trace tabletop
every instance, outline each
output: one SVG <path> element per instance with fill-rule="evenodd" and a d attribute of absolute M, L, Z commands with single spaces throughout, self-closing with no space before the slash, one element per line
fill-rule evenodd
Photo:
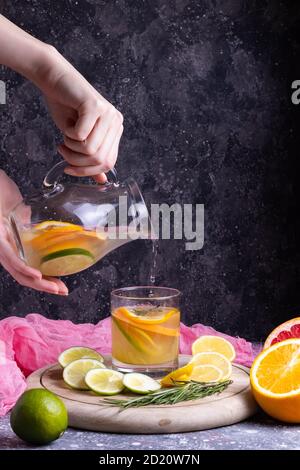
<path fill-rule="evenodd" d="M 276 422 L 260 412 L 252 418 L 238 424 L 204 431 L 173 434 L 147 435 L 101 433 L 77 430 L 69 428 L 60 439 L 46 446 L 38 447 L 28 445 L 18 438 L 12 431 L 9 424 L 9 415 L 0 419 L 0 449 L 16 449 L 74 450 L 150 450 L 214 450 L 218 449 L 235 450 L 300 450 L 300 425 L 290 425 Z"/>

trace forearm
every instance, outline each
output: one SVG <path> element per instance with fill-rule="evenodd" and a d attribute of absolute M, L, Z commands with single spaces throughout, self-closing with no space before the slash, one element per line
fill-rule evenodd
<path fill-rule="evenodd" d="M 0 16 L 0 64 L 4 65 L 23 75 L 27 78 L 33 81 L 42 62 L 47 50 L 47 46 L 42 42 L 34 38 L 11 22 L 1 15 Z"/>

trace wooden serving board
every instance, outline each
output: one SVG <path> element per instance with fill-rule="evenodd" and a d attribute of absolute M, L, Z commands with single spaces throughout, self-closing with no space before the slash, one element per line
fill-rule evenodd
<path fill-rule="evenodd" d="M 30 375 L 27 379 L 28 389 L 35 388 L 44 388 L 58 395 L 64 402 L 68 410 L 70 427 L 105 432 L 145 434 L 186 432 L 207 429 L 234 424 L 251 416 L 256 412 L 257 406 L 252 396 L 249 384 L 249 376 L 248 369 L 239 365 L 234 365 L 232 377 L 233 383 L 221 394 L 192 401 L 184 402 L 173 405 L 150 406 L 138 408 L 130 408 L 125 410 L 105 404 L 102 397 L 89 392 L 73 390 L 64 383 L 62 376 L 62 369 L 57 363 L 38 370 Z M 180 365 L 184 365 L 191 358 L 188 356 L 180 356 Z M 124 398 L 131 396 L 122 394 L 115 396 Z M 105 363 L 109 366 L 110 358 L 106 357 Z"/>

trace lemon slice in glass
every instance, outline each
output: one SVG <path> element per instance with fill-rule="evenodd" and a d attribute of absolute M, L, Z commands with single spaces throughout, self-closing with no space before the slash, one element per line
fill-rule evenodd
<path fill-rule="evenodd" d="M 91 390 L 100 395 L 115 395 L 121 392 L 124 388 L 123 379 L 124 375 L 120 372 L 108 369 L 99 369 L 95 368 L 86 373 L 85 380 L 86 386 Z"/>
<path fill-rule="evenodd" d="M 104 359 L 100 353 L 99 353 L 95 350 L 91 348 L 79 346 L 75 346 L 65 350 L 59 355 L 58 360 L 59 364 L 64 368 L 65 367 L 69 364 L 74 361 L 82 358 L 86 358 L 95 359 L 103 363 Z"/>
<path fill-rule="evenodd" d="M 126 388 L 135 393 L 140 394 L 146 394 L 151 393 L 160 389 L 161 387 L 160 383 L 148 376 L 144 374 L 138 373 L 129 373 L 124 376 L 123 382 Z"/>
<path fill-rule="evenodd" d="M 40 269 L 43 274 L 49 276 L 60 276 L 72 274 L 83 270 L 89 267 L 94 263 L 95 259 L 91 252 L 85 249 L 77 247 L 74 247 L 53 252 L 46 255 L 41 259 Z"/>
<path fill-rule="evenodd" d="M 66 383 L 71 387 L 75 389 L 82 390 L 88 390 L 89 388 L 84 380 L 87 373 L 89 371 L 92 369 L 101 368 L 106 369 L 103 363 L 95 359 L 83 358 L 74 361 L 69 364 L 64 368 L 63 373 L 63 378 Z"/>

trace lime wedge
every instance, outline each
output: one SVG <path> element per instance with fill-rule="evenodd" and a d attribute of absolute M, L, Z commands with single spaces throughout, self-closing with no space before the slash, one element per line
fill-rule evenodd
<path fill-rule="evenodd" d="M 160 389 L 161 385 L 155 380 L 148 376 L 144 374 L 138 373 L 129 373 L 124 376 L 123 382 L 126 388 L 135 393 L 140 394 L 146 394 L 151 393 Z"/>
<path fill-rule="evenodd" d="M 84 358 L 88 358 L 95 359 L 103 363 L 104 359 L 96 350 L 87 347 L 75 346 L 76 347 L 72 347 L 65 350 L 59 355 L 58 360 L 59 364 L 63 367 L 65 367 L 72 362 L 78 359 Z"/>
<path fill-rule="evenodd" d="M 100 395 L 114 395 L 120 393 L 124 389 L 123 378 L 123 374 L 117 371 L 112 370 L 108 369 L 93 369 L 86 373 L 85 380 L 86 384 L 91 390 Z"/>
<path fill-rule="evenodd" d="M 64 368 L 63 373 L 63 378 L 66 383 L 71 387 L 75 389 L 82 390 L 87 390 L 90 388 L 86 384 L 84 379 L 87 372 L 93 369 L 97 368 L 101 368 L 106 369 L 103 363 L 95 359 L 91 359 L 87 358 L 86 359 L 82 358 L 74 361 L 69 364 Z"/>
<path fill-rule="evenodd" d="M 118 320 L 113 316 L 112 315 L 112 320 L 120 332 L 132 346 L 138 351 L 143 353 L 146 352 L 145 350 L 139 342 L 123 328 L 121 321 L 122 320 Z"/>
<path fill-rule="evenodd" d="M 78 272 L 87 268 L 95 261 L 94 257 L 91 252 L 85 249 L 81 248 L 76 248 L 74 247 L 53 252 L 48 254 L 41 259 L 41 264 L 40 269 L 43 274 L 49 276 L 60 276 L 72 274 Z"/>

